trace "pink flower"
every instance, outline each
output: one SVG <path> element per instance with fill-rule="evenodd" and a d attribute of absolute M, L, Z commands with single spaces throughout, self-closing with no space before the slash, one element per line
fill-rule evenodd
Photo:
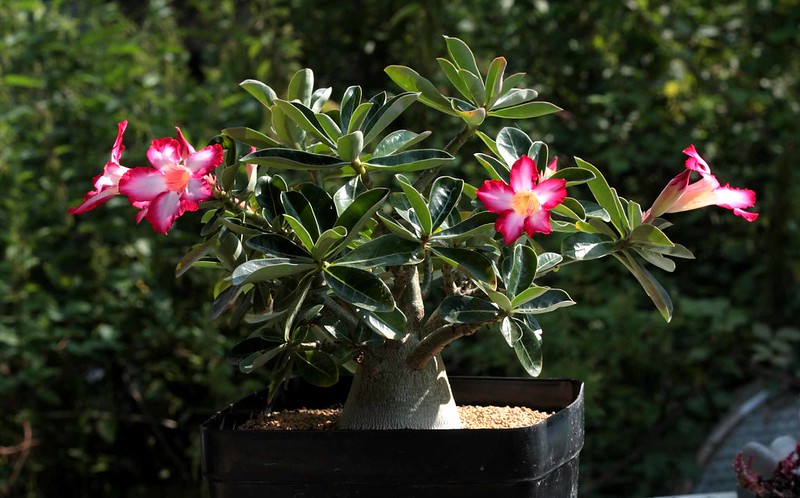
<path fill-rule="evenodd" d="M 562 202 L 566 197 L 566 179 L 540 179 L 535 162 L 529 156 L 524 155 L 512 165 L 510 173 L 510 184 L 497 180 L 488 180 L 477 190 L 477 195 L 488 211 L 499 214 L 495 224 L 496 230 L 503 234 L 505 243 L 510 246 L 524 231 L 530 236 L 537 232 L 547 234 L 551 233 L 550 218 L 550 210 Z"/>
<path fill-rule="evenodd" d="M 742 209 L 751 207 L 755 204 L 756 196 L 752 190 L 732 188 L 728 185 L 722 186 L 712 173 L 709 166 L 696 150 L 693 144 L 682 151 L 689 156 L 685 163 L 686 169 L 670 181 L 644 216 L 644 221 L 648 222 L 664 213 L 675 213 L 715 205 L 732 210 L 735 215 L 740 216 L 751 222 L 758 217 L 757 213 L 749 212 Z M 701 179 L 689 185 L 689 179 L 692 171 L 696 171 L 701 175 Z"/>
<path fill-rule="evenodd" d="M 109 200 L 114 196 L 119 193 L 119 184 L 120 180 L 130 169 L 119 164 L 122 153 L 125 148 L 122 142 L 124 132 L 128 123 L 127 121 L 118 122 L 118 134 L 111 152 L 111 159 L 105 164 L 102 175 L 97 176 L 93 179 L 93 183 L 96 190 L 91 191 L 86 194 L 83 201 L 79 206 L 69 209 L 69 214 L 73 214 L 78 215 L 93 209 Z"/>
<path fill-rule="evenodd" d="M 131 204 L 142 209 L 137 216 L 137 223 L 145 217 L 158 233 L 166 234 L 173 222 L 187 210 L 194 211 L 199 208 L 199 203 L 212 197 L 212 185 L 206 176 L 223 161 L 223 148 L 217 144 L 197 151 L 187 142 L 180 129 L 177 128 L 178 139 L 162 138 L 154 140 L 146 155 L 154 169 L 146 167 L 133 168 L 122 177 L 119 184 L 120 193 L 127 195 Z"/>

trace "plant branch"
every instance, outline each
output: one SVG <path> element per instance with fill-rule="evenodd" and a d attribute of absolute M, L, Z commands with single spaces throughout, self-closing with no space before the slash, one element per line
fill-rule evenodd
<path fill-rule="evenodd" d="M 421 290 L 422 298 L 425 299 L 427 298 L 429 294 L 432 281 L 433 273 L 433 265 L 432 258 L 429 254 L 425 259 L 423 265 L 424 263 L 423 281 L 422 279 Z"/>
<path fill-rule="evenodd" d="M 408 281 L 405 287 L 405 291 L 402 295 L 401 304 L 401 309 L 407 318 L 409 331 L 413 333 L 418 332 L 425 315 L 424 304 L 420 286 L 420 282 L 419 271 L 416 265 L 411 265 L 406 268 L 407 279 Z"/>
<path fill-rule="evenodd" d="M 410 367 L 417 370 L 424 368 L 428 361 L 435 356 L 441 353 L 445 347 L 454 341 L 462 337 L 474 334 L 479 329 L 482 324 L 447 324 L 435 330 L 423 338 L 408 356 L 407 362 Z"/>

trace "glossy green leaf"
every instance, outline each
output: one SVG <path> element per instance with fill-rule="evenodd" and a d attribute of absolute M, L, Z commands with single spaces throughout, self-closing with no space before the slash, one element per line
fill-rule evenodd
<path fill-rule="evenodd" d="M 423 261 L 421 244 L 416 241 L 410 241 L 393 234 L 387 234 L 369 241 L 359 246 L 334 263 L 357 268 L 372 268 L 380 266 L 399 266 L 409 264 L 417 264 Z"/>
<path fill-rule="evenodd" d="M 494 234 L 494 225 L 497 215 L 486 211 L 481 211 L 471 216 L 459 223 L 435 233 L 433 237 L 437 240 L 456 240 L 460 238 L 473 235 L 480 231 L 489 231 Z"/>
<path fill-rule="evenodd" d="M 381 279 L 369 272 L 361 269 L 344 266 L 333 265 L 326 268 L 323 273 L 325 282 L 336 295 L 343 300 L 353 305 L 368 311 L 388 312 L 394 308 L 394 301 L 390 290 Z"/>
<path fill-rule="evenodd" d="M 255 226 L 245 223 L 240 218 L 227 217 L 220 219 L 221 224 L 225 226 L 229 230 L 240 235 L 251 236 L 256 235 L 261 233 L 261 229 Z"/>
<path fill-rule="evenodd" d="M 486 110 L 482 107 L 478 108 L 467 102 L 457 99 L 451 99 L 451 107 L 464 122 L 471 127 L 476 128 L 482 124 L 486 117 Z"/>
<path fill-rule="evenodd" d="M 350 126 L 351 119 L 357 107 L 361 104 L 362 92 L 360 86 L 349 86 L 344 93 L 340 106 L 340 122 L 342 130 L 348 130 L 348 132 L 352 132 Z M 355 127 L 356 129 L 361 125 Z"/>
<path fill-rule="evenodd" d="M 344 166 L 349 165 L 349 162 L 343 161 L 336 157 L 311 153 L 293 149 L 272 148 L 255 151 L 242 158 L 241 162 L 263 165 L 278 169 L 297 170 L 327 170 L 331 171 L 339 169 Z"/>
<path fill-rule="evenodd" d="M 319 113 L 330 98 L 332 92 L 332 88 L 320 88 L 314 91 L 311 96 L 310 103 L 308 106 L 314 113 Z"/>
<path fill-rule="evenodd" d="M 481 254 L 472 250 L 460 248 L 438 247 L 431 247 L 431 251 L 446 263 L 465 273 L 476 280 L 488 284 L 492 289 L 496 288 L 496 277 L 493 266 L 491 261 Z"/>
<path fill-rule="evenodd" d="M 486 104 L 488 108 L 491 108 L 499 97 L 500 96 L 503 83 L 505 68 L 506 70 L 507 62 L 504 57 L 497 57 L 490 64 L 487 72 L 485 89 L 486 97 Z"/>
<path fill-rule="evenodd" d="M 437 61 L 442 71 L 450 82 L 464 98 L 470 98 L 470 94 L 466 84 L 460 77 L 458 73 L 458 67 L 449 60 L 442 58 L 437 58 Z"/>
<path fill-rule="evenodd" d="M 423 235 L 430 235 L 433 230 L 433 225 L 432 216 L 425 199 L 412 185 L 410 180 L 403 175 L 396 175 L 395 177 L 398 181 L 407 199 L 411 205 L 418 221 Z"/>
<path fill-rule="evenodd" d="M 513 107 L 519 105 L 530 102 L 537 98 L 538 94 L 539 93 L 532 89 L 512 89 L 507 92 L 498 97 L 498 98 L 494 104 L 490 109 L 490 111 L 496 111 L 505 108 Z"/>
<path fill-rule="evenodd" d="M 246 245 L 250 248 L 263 254 L 274 257 L 287 259 L 310 258 L 309 252 L 289 239 L 281 235 L 275 234 L 261 234 L 250 238 L 246 241 Z"/>
<path fill-rule="evenodd" d="M 420 142 L 432 134 L 428 131 L 419 134 L 406 130 L 397 130 L 384 137 L 374 149 L 372 156 L 377 157 L 389 156 L 410 148 L 414 145 Z"/>
<path fill-rule="evenodd" d="M 183 256 L 176 266 L 175 273 L 176 278 L 181 276 L 190 268 L 212 250 L 215 243 L 215 238 L 211 238 L 199 244 L 194 245 L 190 251 Z"/>
<path fill-rule="evenodd" d="M 536 163 L 538 170 L 544 171 L 548 163 L 549 150 L 548 145 L 541 141 L 534 141 L 526 154 Z"/>
<path fill-rule="evenodd" d="M 533 142 L 527 134 L 518 128 L 504 127 L 499 133 L 496 140 L 497 147 L 501 157 L 510 168 L 518 159 L 527 154 Z"/>
<path fill-rule="evenodd" d="M 316 217 L 312 206 L 302 193 L 298 191 L 288 191 L 286 192 L 281 192 L 281 201 L 287 215 L 301 222 L 313 241 L 316 241 L 320 233 L 320 226 Z"/>
<path fill-rule="evenodd" d="M 285 350 L 285 345 L 280 345 L 268 350 L 260 352 L 253 353 L 240 360 L 238 365 L 241 372 L 244 373 L 250 373 L 259 367 L 263 366 L 276 357 Z"/>
<path fill-rule="evenodd" d="M 504 317 L 500 324 L 500 331 L 509 346 L 510 347 L 514 347 L 517 342 L 522 338 L 523 334 L 522 328 L 519 326 L 519 322 L 509 317 Z"/>
<path fill-rule="evenodd" d="M 452 161 L 455 158 L 447 152 L 435 149 L 416 149 L 382 157 L 373 157 L 363 164 L 369 169 L 391 172 L 412 172 L 424 170 L 439 166 L 448 161 Z"/>
<path fill-rule="evenodd" d="M 675 244 L 670 241 L 669 239 L 661 230 L 650 224 L 643 224 L 634 228 L 629 236 L 630 242 L 649 246 L 664 246 L 673 247 Z"/>
<path fill-rule="evenodd" d="M 615 190 L 610 187 L 600 171 L 588 162 L 576 157 L 575 159 L 578 166 L 584 169 L 591 171 L 596 177 L 587 183 L 592 193 L 599 205 L 609 213 L 611 222 L 622 236 L 626 235 L 629 229 L 627 218 L 625 217 L 620 200 Z"/>
<path fill-rule="evenodd" d="M 321 387 L 329 387 L 337 383 L 339 378 L 338 367 L 330 355 L 314 348 L 313 350 L 305 352 L 296 352 L 293 357 L 294 359 L 294 365 L 298 373 L 310 384 Z"/>
<path fill-rule="evenodd" d="M 296 189 L 301 192 L 312 208 L 314 216 L 321 231 L 329 229 L 335 225 L 337 218 L 337 212 L 332 197 L 321 187 L 313 183 L 306 182 L 298 185 Z"/>
<path fill-rule="evenodd" d="M 339 226 L 324 231 L 317 240 L 312 251 L 312 256 L 315 261 L 323 261 L 329 253 L 333 253 L 336 249 L 341 247 L 341 243 L 347 234 L 347 230 L 343 227 Z"/>
<path fill-rule="evenodd" d="M 584 221 L 586 217 L 586 214 L 581 204 L 573 198 L 566 197 L 563 202 L 552 209 L 552 212 L 573 220 Z"/>
<path fill-rule="evenodd" d="M 389 199 L 392 207 L 397 214 L 414 228 L 418 238 L 422 236 L 422 230 L 420 222 L 415 211 L 408 198 L 401 192 L 399 193 L 392 193 Z"/>
<path fill-rule="evenodd" d="M 414 70 L 405 66 L 395 65 L 391 65 L 384 69 L 388 76 L 399 86 L 405 90 L 411 92 L 420 93 L 419 101 L 424 104 L 437 110 L 453 115 L 455 114 L 450 108 L 450 103 L 436 88 L 430 81 L 420 75 Z"/>
<path fill-rule="evenodd" d="M 258 148 L 280 147 L 282 145 L 273 139 L 262 133 L 247 127 L 233 127 L 222 130 L 222 134 L 230 137 L 245 144 Z"/>
<path fill-rule="evenodd" d="M 584 208 L 587 218 L 594 218 L 606 222 L 610 222 L 611 220 L 609 213 L 598 204 L 590 201 L 581 200 L 579 201 Z"/>
<path fill-rule="evenodd" d="M 574 305 L 575 303 L 566 292 L 560 289 L 548 289 L 537 297 L 515 308 L 515 313 L 530 314 L 540 314 L 550 312 L 556 309 L 568 306 Z"/>
<path fill-rule="evenodd" d="M 515 295 L 511 302 L 513 308 L 518 308 L 535 299 L 539 297 L 550 289 L 547 287 L 533 286 L 525 289 Z"/>
<path fill-rule="evenodd" d="M 637 203 L 633 201 L 628 201 L 627 208 L 628 220 L 631 227 L 634 230 L 642 224 L 642 215 L 643 217 L 641 206 Z"/>
<path fill-rule="evenodd" d="M 588 170 L 580 168 L 571 167 L 571 168 L 558 169 L 550 178 L 559 179 L 565 179 L 567 182 L 566 186 L 569 187 L 589 182 L 595 178 L 595 174 Z"/>
<path fill-rule="evenodd" d="M 509 314 L 513 312 L 513 306 L 511 301 L 507 295 L 501 292 L 488 289 L 484 289 L 487 295 L 493 303 L 497 305 L 504 313 Z"/>
<path fill-rule="evenodd" d="M 563 258 L 560 254 L 551 252 L 546 252 L 541 254 L 537 258 L 537 276 L 545 273 L 553 268 L 563 261 Z"/>
<path fill-rule="evenodd" d="M 407 92 L 393 97 L 389 100 L 374 113 L 362 127 L 365 134 L 364 143 L 369 144 L 390 124 L 412 104 L 419 98 L 420 93 L 415 93 Z"/>
<path fill-rule="evenodd" d="M 390 191 L 385 188 L 375 188 L 367 191 L 357 196 L 355 200 L 351 203 L 339 217 L 336 222 L 335 226 L 341 226 L 347 229 L 348 234 L 342 245 L 346 245 L 355 238 L 381 206 L 388 196 Z"/>
<path fill-rule="evenodd" d="M 655 252 L 668 256 L 686 259 L 694 259 L 694 255 L 689 249 L 684 246 L 679 244 L 675 244 L 674 246 L 649 246 L 648 249 Z"/>
<path fill-rule="evenodd" d="M 469 296 L 454 295 L 446 298 L 442 301 L 439 307 L 439 314 L 443 321 L 450 323 L 480 323 L 492 321 L 498 316 L 499 310 L 495 304 L 480 298 Z"/>
<path fill-rule="evenodd" d="M 266 218 L 271 219 L 284 213 L 282 205 L 280 203 L 280 194 L 285 188 L 285 183 L 281 181 L 280 177 L 273 177 L 265 175 L 257 179 L 254 191 L 255 198 L 259 206 L 267 211 Z"/>
<path fill-rule="evenodd" d="M 277 98 L 277 94 L 267 85 L 257 80 L 252 79 L 248 79 L 241 82 L 239 85 L 266 107 L 271 107 Z"/>
<path fill-rule="evenodd" d="M 292 77 L 288 86 L 287 95 L 288 100 L 297 100 L 307 107 L 310 107 L 311 103 L 311 99 L 313 91 L 314 79 L 313 70 L 305 68 L 298 71 Z"/>
<path fill-rule="evenodd" d="M 276 349 L 276 340 L 270 338 L 259 336 L 254 336 L 241 341 L 231 348 L 227 355 L 227 359 L 230 361 L 237 361 L 246 357 L 254 353 L 260 353 L 271 350 Z M 285 345 L 278 343 L 277 348 L 281 348 Z"/>
<path fill-rule="evenodd" d="M 469 47 L 461 40 L 454 37 L 444 36 L 448 52 L 452 61 L 456 64 L 457 67 L 469 71 L 478 77 L 480 74 L 474 55 Z"/>
<path fill-rule="evenodd" d="M 667 272 L 672 272 L 675 270 L 676 266 L 675 262 L 665 257 L 658 253 L 643 247 L 635 247 L 634 250 L 644 259 L 651 264 Z"/>
<path fill-rule="evenodd" d="M 671 300 L 668 294 L 661 284 L 655 278 L 655 277 L 628 253 L 626 251 L 621 255 L 614 255 L 635 277 L 666 321 L 671 321 L 673 308 Z"/>
<path fill-rule="evenodd" d="M 336 208 L 336 211 L 340 216 L 346 209 L 357 197 L 359 195 L 367 191 L 367 189 L 363 184 L 359 176 L 355 176 L 339 188 L 333 195 L 333 201 Z"/>
<path fill-rule="evenodd" d="M 523 244 L 519 244 L 513 247 L 513 253 L 503 260 L 502 269 L 502 274 L 508 296 L 512 298 L 524 290 L 531 286 L 537 270 L 537 266 L 538 262 L 536 253 L 530 246 Z"/>
<path fill-rule="evenodd" d="M 577 233 L 566 238 L 562 243 L 562 249 L 561 253 L 566 257 L 577 260 L 588 260 L 601 258 L 610 254 L 615 250 L 615 241 L 604 235 L 600 234 Z"/>
<path fill-rule="evenodd" d="M 515 320 L 515 322 L 521 329 L 523 333 L 522 338 L 514 344 L 514 349 L 519 362 L 529 375 L 536 377 L 541 374 L 542 368 L 542 359 L 541 330 L 533 331 L 525 322 Z"/>
<path fill-rule="evenodd" d="M 486 100 L 485 89 L 484 84 L 480 77 L 464 69 L 459 69 L 458 74 L 462 81 L 464 81 L 467 87 L 470 96 L 470 100 L 477 106 L 480 107 L 484 105 Z"/>
<path fill-rule="evenodd" d="M 501 94 L 506 94 L 512 89 L 520 85 L 524 79 L 527 73 L 522 72 L 518 72 L 512 74 L 506 78 L 502 85 Z"/>
<path fill-rule="evenodd" d="M 343 161 L 351 162 L 358 158 L 362 151 L 364 145 L 363 134 L 360 130 L 356 130 L 355 132 L 344 135 L 339 138 L 336 145 L 339 156 Z"/>
<path fill-rule="evenodd" d="M 314 241 L 310 233 L 298 219 L 288 214 L 284 214 L 283 219 L 288 223 L 292 230 L 309 253 L 313 250 Z"/>
<path fill-rule="evenodd" d="M 331 147 L 334 145 L 332 140 L 327 136 L 323 128 L 317 121 L 313 112 L 302 104 L 295 102 L 289 102 L 277 99 L 276 104 L 287 117 L 293 121 L 304 131 L 312 135 L 320 141 Z"/>
<path fill-rule="evenodd" d="M 337 141 L 343 134 L 341 129 L 334 119 L 327 114 L 321 113 L 316 113 L 315 117 L 317 121 L 327 136 L 331 138 L 333 141 Z"/>
<path fill-rule="evenodd" d="M 481 153 L 476 153 L 474 156 L 487 172 L 492 180 L 500 180 L 506 183 L 509 183 L 510 177 L 510 167 L 500 160 L 492 156 Z"/>
<path fill-rule="evenodd" d="M 464 181 L 460 179 L 453 178 L 448 176 L 444 176 L 436 179 L 432 185 L 428 203 L 432 220 L 432 231 L 440 227 L 458 203 L 463 189 Z"/>
<path fill-rule="evenodd" d="M 481 131 L 477 129 L 475 133 L 486 146 L 495 156 L 500 157 L 495 140 L 490 137 Z"/>
<path fill-rule="evenodd" d="M 392 340 L 403 340 L 409 333 L 406 326 L 406 316 L 397 308 L 387 312 L 374 312 L 365 310 L 360 308 L 356 308 L 355 312 L 358 317 L 365 325 L 378 334 L 387 339 Z"/>
<path fill-rule="evenodd" d="M 238 266 L 232 273 L 232 284 L 238 285 L 276 279 L 308 271 L 314 269 L 317 265 L 311 259 L 299 258 L 266 258 L 264 259 L 257 259 L 248 261 Z"/>
<path fill-rule="evenodd" d="M 364 102 L 357 107 L 353 112 L 347 128 L 347 133 L 352 133 L 357 130 L 361 129 L 370 112 L 375 104 L 372 102 Z"/>
<path fill-rule="evenodd" d="M 544 102 L 534 101 L 511 107 L 505 107 L 501 109 L 494 109 L 489 111 L 488 115 L 491 117 L 496 117 L 508 119 L 526 119 L 538 117 L 562 111 L 563 109 L 549 102 Z"/>
<path fill-rule="evenodd" d="M 409 241 L 419 242 L 419 237 L 409 230 L 400 224 L 388 217 L 379 214 L 379 218 L 383 223 L 388 230 L 402 239 Z"/>

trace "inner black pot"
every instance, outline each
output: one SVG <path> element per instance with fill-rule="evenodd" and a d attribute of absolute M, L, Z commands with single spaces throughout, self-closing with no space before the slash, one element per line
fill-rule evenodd
<path fill-rule="evenodd" d="M 578 456 L 584 442 L 583 403 L 583 383 L 574 380 L 556 379 L 453 377 L 450 381 L 457 404 L 476 405 L 523 406 L 556 413 L 539 425 L 514 429 L 314 431 L 239 431 L 235 428 L 268 409 L 265 392 L 254 393 L 219 412 L 201 426 L 204 475 L 209 482 L 212 498 L 289 497 L 323 498 L 368 497 L 439 498 L 450 496 L 462 498 L 557 498 L 578 496 Z M 325 408 L 343 404 L 350 384 L 344 381 L 331 388 L 320 388 L 300 383 L 292 386 L 272 404 L 271 410 L 299 408 Z"/>

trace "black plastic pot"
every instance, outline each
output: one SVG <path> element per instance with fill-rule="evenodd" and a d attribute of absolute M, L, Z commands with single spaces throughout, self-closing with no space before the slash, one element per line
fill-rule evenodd
<path fill-rule="evenodd" d="M 219 412 L 202 425 L 203 471 L 209 482 L 212 498 L 288 497 L 323 498 L 366 497 L 439 498 L 453 496 L 461 498 L 557 498 L 578 496 L 578 455 L 583 445 L 583 384 L 575 380 L 557 379 L 450 378 L 454 396 L 459 404 L 524 406 L 556 413 L 539 425 L 515 429 L 318 431 L 236 431 L 236 427 L 265 410 L 265 392 L 256 393 Z M 273 409 L 322 408 L 342 403 L 346 396 L 348 384 L 342 383 L 332 388 L 321 389 L 306 385 L 297 386 L 273 404 Z"/>

